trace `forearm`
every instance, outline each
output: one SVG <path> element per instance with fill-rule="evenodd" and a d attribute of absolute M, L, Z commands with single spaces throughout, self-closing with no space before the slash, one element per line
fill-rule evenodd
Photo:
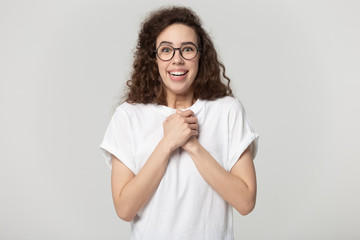
<path fill-rule="evenodd" d="M 204 147 L 198 143 L 187 149 L 186 150 L 193 160 L 199 172 L 202 176 L 207 182 L 221 197 L 235 208 L 239 212 L 243 215 L 245 215 L 252 211 L 255 205 L 256 197 L 256 184 L 247 184 L 244 180 L 237 176 L 225 170 L 211 155 Z"/>
<path fill-rule="evenodd" d="M 133 219 L 137 213 L 150 199 L 156 190 L 166 170 L 170 156 L 171 152 L 162 139 L 157 146 L 137 175 L 132 178 L 123 188 L 121 192 L 116 193 L 114 196 L 114 201 L 115 207 L 119 216 L 124 220 L 129 221 Z"/>

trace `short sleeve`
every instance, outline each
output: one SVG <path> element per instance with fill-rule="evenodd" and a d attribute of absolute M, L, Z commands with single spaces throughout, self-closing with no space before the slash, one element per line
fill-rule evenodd
<path fill-rule="evenodd" d="M 135 174 L 135 165 L 133 159 L 133 141 L 131 133 L 131 127 L 129 118 L 125 112 L 121 107 L 118 107 L 112 117 L 108 125 L 104 138 L 99 147 L 102 149 L 105 160 L 107 164 L 110 168 L 112 167 L 111 158 L 112 158 L 111 154 L 118 158 L 121 162 L 127 166 Z"/>
<path fill-rule="evenodd" d="M 239 159 L 241 155 L 247 148 L 254 141 L 254 159 L 257 152 L 258 143 L 258 139 L 259 135 L 253 131 L 252 127 L 247 117 L 244 109 L 239 100 L 235 100 L 230 108 L 228 119 L 229 138 L 228 139 L 229 153 L 228 166 L 229 172 L 235 164 Z"/>

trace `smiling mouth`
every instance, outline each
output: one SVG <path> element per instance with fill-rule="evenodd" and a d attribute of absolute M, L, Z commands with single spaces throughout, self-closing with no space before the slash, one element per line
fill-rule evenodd
<path fill-rule="evenodd" d="M 184 71 L 186 72 L 169 72 L 170 75 L 177 77 L 186 75 L 188 72 L 189 71 Z"/>

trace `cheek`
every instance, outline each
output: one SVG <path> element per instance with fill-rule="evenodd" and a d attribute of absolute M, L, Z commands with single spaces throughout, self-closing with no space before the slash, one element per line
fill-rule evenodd
<path fill-rule="evenodd" d="M 199 69 L 199 62 L 196 63 L 195 62 L 193 67 L 195 76 L 197 76 Z"/>
<path fill-rule="evenodd" d="M 157 61 L 157 66 L 159 75 L 162 81 L 165 79 L 166 79 L 167 76 L 166 65 L 162 62 Z"/>
<path fill-rule="evenodd" d="M 158 69 L 160 74 L 164 74 L 164 71 L 166 71 L 166 65 L 162 62 L 157 61 L 157 63 Z"/>

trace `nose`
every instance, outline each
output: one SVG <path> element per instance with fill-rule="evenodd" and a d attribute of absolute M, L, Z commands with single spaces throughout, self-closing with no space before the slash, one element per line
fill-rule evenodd
<path fill-rule="evenodd" d="M 184 60 L 181 55 L 180 53 L 180 49 L 175 49 L 174 56 L 172 59 L 174 64 L 181 64 L 185 61 Z"/>

